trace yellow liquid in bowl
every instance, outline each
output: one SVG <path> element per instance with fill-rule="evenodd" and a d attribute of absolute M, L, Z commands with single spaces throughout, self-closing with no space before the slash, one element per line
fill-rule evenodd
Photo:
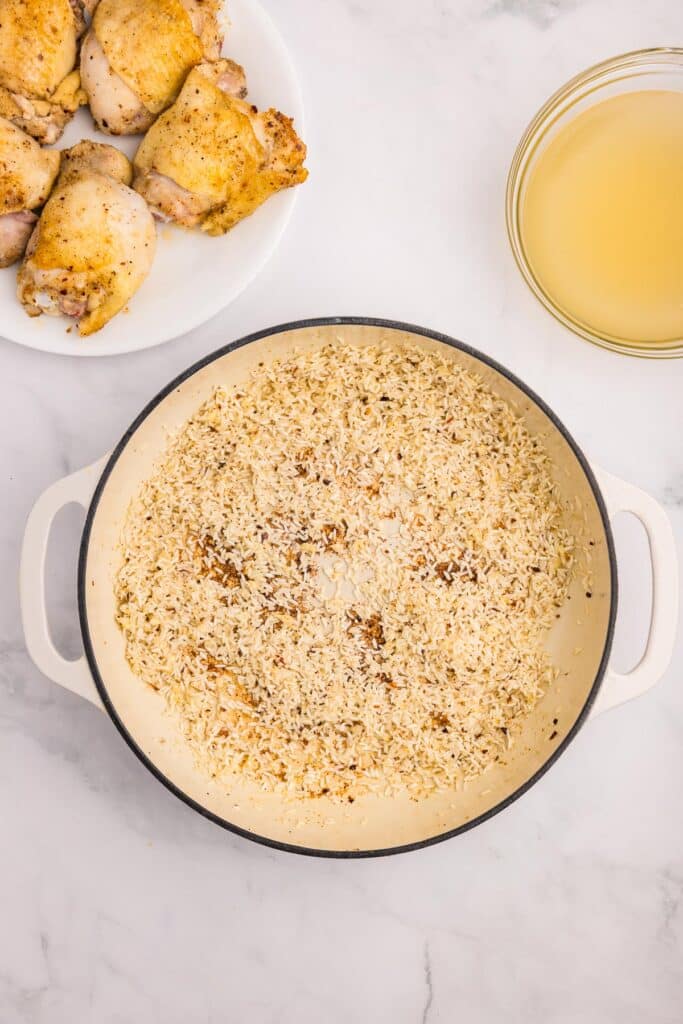
<path fill-rule="evenodd" d="M 654 345 L 683 339 L 683 92 L 663 91 L 630 92 L 602 101 L 583 111 L 558 131 L 538 157 L 521 201 L 521 241 L 533 275 L 552 302 L 575 322 L 602 337 Z"/>

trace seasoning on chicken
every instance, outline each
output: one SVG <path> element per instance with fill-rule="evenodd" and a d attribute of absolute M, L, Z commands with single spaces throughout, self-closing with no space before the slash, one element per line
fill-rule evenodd
<path fill-rule="evenodd" d="M 22 128 L 42 143 L 51 144 L 57 141 L 76 110 L 85 100 L 76 66 L 78 39 L 85 26 L 82 0 L 0 0 L 0 115 Z"/>
<path fill-rule="evenodd" d="M 5 118 L 0 117 L 0 267 L 7 267 L 21 257 L 38 217 L 34 211 L 45 203 L 59 170 L 60 154 L 56 151 L 42 150 L 37 142 Z"/>
<path fill-rule="evenodd" d="M 96 332 L 124 307 L 148 274 L 154 255 L 156 238 L 153 218 L 141 197 L 130 188 L 132 169 L 127 158 L 111 146 L 84 141 L 64 153 L 61 173 L 31 237 L 18 277 L 18 296 L 30 316 L 63 314 L 77 321 L 80 335 L 86 336 Z"/>
<path fill-rule="evenodd" d="M 134 159 L 135 174 L 133 187 L 143 195 L 158 218 L 188 227 L 199 226 L 210 235 L 224 234 L 279 190 L 299 184 L 306 179 L 308 172 L 303 166 L 307 148 L 295 132 L 292 120 L 273 108 L 261 113 L 241 98 L 245 92 L 241 68 L 225 60 L 198 66 L 191 71 L 175 104 L 159 118 L 144 138 Z"/>
<path fill-rule="evenodd" d="M 104 132 L 115 135 L 143 133 L 161 112 L 175 100 L 190 69 L 204 59 L 213 60 L 219 57 L 222 39 L 217 20 L 218 0 L 100 0 L 95 10 L 91 27 L 84 41 L 81 54 L 81 77 L 96 125 Z"/>

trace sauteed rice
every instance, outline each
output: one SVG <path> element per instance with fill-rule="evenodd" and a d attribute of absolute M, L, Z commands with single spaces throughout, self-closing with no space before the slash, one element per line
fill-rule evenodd
<path fill-rule="evenodd" d="M 545 452 L 510 407 L 477 378 L 438 355 L 413 348 L 355 348 L 342 343 L 259 367 L 239 390 L 217 390 L 175 437 L 163 461 L 129 509 L 117 582 L 118 617 L 130 665 L 140 680 L 161 693 L 200 765 L 213 775 L 243 774 L 265 790 L 354 801 L 360 794 L 409 792 L 417 798 L 481 773 L 500 758 L 555 673 L 544 649 L 544 638 L 562 604 L 572 569 L 574 542 L 564 527 Z"/>

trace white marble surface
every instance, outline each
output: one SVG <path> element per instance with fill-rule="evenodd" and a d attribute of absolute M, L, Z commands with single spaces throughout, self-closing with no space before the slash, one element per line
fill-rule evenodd
<path fill-rule="evenodd" d="M 254 285 L 224 314 L 177 343 L 131 357 L 85 361 L 49 357 L 0 342 L 0 462 L 4 493 L 0 532 L 0 1016 L 1 1024 L 184 1024 L 249 1021 L 255 1024 L 414 1024 L 458 1021 L 545 1024 L 674 1024 L 683 1018 L 683 645 L 656 691 L 587 725 L 552 771 L 511 809 L 461 838 L 419 853 L 374 862 L 319 861 L 279 854 L 235 838 L 203 820 L 165 791 L 135 760 L 102 713 L 49 683 L 29 662 L 22 643 L 15 583 L 23 521 L 38 492 L 56 478 L 93 460 L 113 443 L 145 401 L 174 374 L 219 344 L 254 329 L 297 317 L 343 313 L 389 316 L 428 325 L 469 341 L 509 365 L 547 398 L 594 459 L 660 498 L 683 539 L 682 362 L 647 363 L 603 353 L 566 333 L 534 302 L 515 270 L 503 229 L 503 193 L 507 165 L 524 124 L 550 92 L 576 71 L 599 59 L 638 46 L 681 42 L 679 0 L 323 0 L 268 0 L 300 68 L 307 108 L 311 175 L 279 253 Z M 60 521 L 50 569 L 54 631 L 66 651 L 78 650 L 73 575 L 79 520 L 76 514 Z M 643 604 L 642 566 L 622 549 L 625 581 L 621 657 Z"/>

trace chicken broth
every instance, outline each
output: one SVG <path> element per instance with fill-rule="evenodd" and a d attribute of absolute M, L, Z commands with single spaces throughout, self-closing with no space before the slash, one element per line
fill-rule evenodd
<path fill-rule="evenodd" d="M 522 242 L 531 270 L 541 288 L 570 320 L 602 336 L 655 346 L 683 338 L 683 92 L 654 90 L 625 93 L 595 104 L 561 127 L 538 157 L 524 193 L 521 210 Z"/>

